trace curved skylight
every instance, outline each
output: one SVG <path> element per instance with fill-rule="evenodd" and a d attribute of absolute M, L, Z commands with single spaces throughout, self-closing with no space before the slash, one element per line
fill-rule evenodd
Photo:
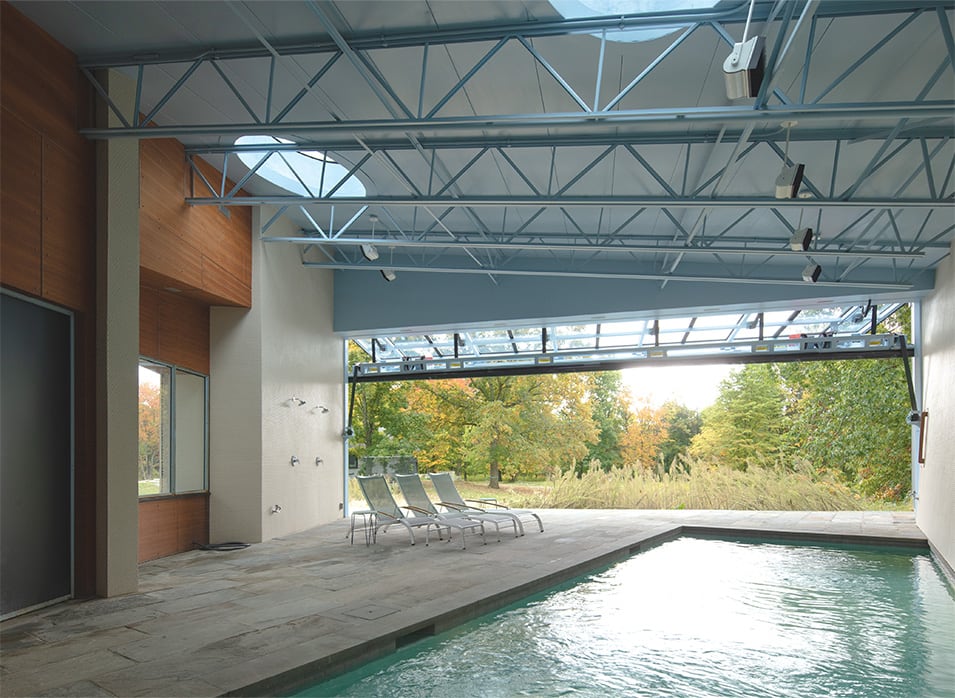
<path fill-rule="evenodd" d="M 650 13 L 664 13 L 713 8 L 720 0 L 550 0 L 551 5 L 566 19 L 576 19 Z M 649 28 L 623 31 L 607 31 L 607 40 L 622 42 L 637 42 L 653 40 L 683 28 L 688 25 L 684 23 Z M 601 32 L 594 32 L 594 36 L 601 36 Z"/>
<path fill-rule="evenodd" d="M 316 197 L 325 195 L 334 190 L 333 197 L 362 197 L 366 195 L 366 188 L 356 176 L 347 177 L 349 170 L 326 154 L 316 150 L 288 150 L 275 152 L 250 150 L 237 153 L 242 163 L 252 170 L 267 155 L 267 160 L 257 168 L 256 174 L 277 186 L 295 195 Z M 293 141 L 267 135 L 239 136 L 234 145 L 259 145 L 292 144 Z M 341 186 L 335 189 L 344 180 Z"/>

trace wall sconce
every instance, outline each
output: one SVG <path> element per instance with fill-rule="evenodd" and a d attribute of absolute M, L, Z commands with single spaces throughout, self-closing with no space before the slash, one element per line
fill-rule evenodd
<path fill-rule="evenodd" d="M 315 465 L 316 467 L 320 466 L 323 462 L 323 459 L 319 456 L 318 455 L 315 459 Z"/>
<path fill-rule="evenodd" d="M 269 510 L 270 514 L 276 514 L 280 512 L 281 512 L 282 508 L 279 504 L 275 504 Z"/>
<path fill-rule="evenodd" d="M 285 401 L 289 404 L 293 406 L 304 406 L 307 402 L 303 399 L 294 396 Z"/>
<path fill-rule="evenodd" d="M 290 463 L 292 467 L 297 466 L 300 462 L 300 461 L 298 457 L 293 455 L 290 460 Z"/>

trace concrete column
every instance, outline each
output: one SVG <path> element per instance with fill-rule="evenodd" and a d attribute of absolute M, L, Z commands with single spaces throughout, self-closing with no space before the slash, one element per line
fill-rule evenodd
<path fill-rule="evenodd" d="M 138 371 L 139 337 L 139 146 L 135 139 L 102 141 L 97 146 L 97 294 L 96 408 L 97 442 L 96 525 L 96 591 L 100 596 L 112 596 L 136 591 L 138 584 Z M 133 104 L 134 88 L 129 79 L 111 72 L 107 79 L 109 93 L 118 104 Z"/>

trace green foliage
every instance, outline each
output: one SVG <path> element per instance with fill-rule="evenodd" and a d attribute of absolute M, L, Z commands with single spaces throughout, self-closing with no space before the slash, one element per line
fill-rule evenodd
<path fill-rule="evenodd" d="M 784 442 L 785 422 L 785 395 L 776 366 L 771 364 L 747 364 L 723 381 L 717 401 L 702 412 L 702 429 L 692 440 L 691 455 L 710 460 L 745 471 L 749 466 L 771 464 L 781 453 Z"/>
<path fill-rule="evenodd" d="M 789 451 L 811 461 L 817 469 L 836 474 L 863 494 L 893 500 L 905 499 L 910 491 L 910 450 L 911 428 L 903 421 L 908 408 L 907 385 L 900 359 L 883 359 L 786 364 L 782 369 L 789 395 L 790 410 Z"/>
<path fill-rule="evenodd" d="M 588 393 L 593 419 L 598 431 L 597 440 L 589 445 L 585 461 L 599 461 L 604 470 L 622 465 L 621 438 L 627 428 L 629 413 L 627 393 L 623 387 L 620 371 L 604 371 L 588 374 Z"/>
<path fill-rule="evenodd" d="M 660 454 L 663 466 L 665 472 L 669 472 L 676 462 L 678 456 L 687 454 L 692 443 L 692 439 L 701 431 L 703 421 L 700 413 L 676 402 L 668 401 L 662 408 L 664 422 L 666 426 L 666 438 L 660 447 Z"/>

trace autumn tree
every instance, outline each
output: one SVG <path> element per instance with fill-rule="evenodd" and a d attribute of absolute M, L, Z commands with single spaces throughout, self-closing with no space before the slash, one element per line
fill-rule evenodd
<path fill-rule="evenodd" d="M 465 467 L 473 474 L 486 473 L 491 487 L 497 487 L 502 478 L 512 481 L 519 477 L 538 477 L 551 467 L 570 468 L 586 456 L 588 444 L 596 439 L 597 433 L 586 396 L 586 381 L 578 374 L 476 377 L 460 381 L 422 381 L 417 388 L 429 394 L 438 417 L 432 415 L 430 423 L 443 429 L 454 438 L 451 422 L 462 425 L 460 452 Z M 418 460 L 433 458 L 433 454 L 422 454 Z M 415 397 L 416 404 L 423 404 L 424 398 Z"/>
<path fill-rule="evenodd" d="M 139 443 L 138 474 L 138 480 L 150 480 L 160 476 L 162 457 L 162 399 L 160 384 L 144 381 L 139 383 L 139 414 L 138 421 Z"/>
<path fill-rule="evenodd" d="M 630 417 L 626 431 L 621 440 L 621 449 L 624 462 L 631 465 L 639 464 L 646 468 L 651 468 L 656 461 L 659 454 L 668 437 L 668 426 L 664 409 L 652 406 L 645 398 L 633 411 Z"/>

